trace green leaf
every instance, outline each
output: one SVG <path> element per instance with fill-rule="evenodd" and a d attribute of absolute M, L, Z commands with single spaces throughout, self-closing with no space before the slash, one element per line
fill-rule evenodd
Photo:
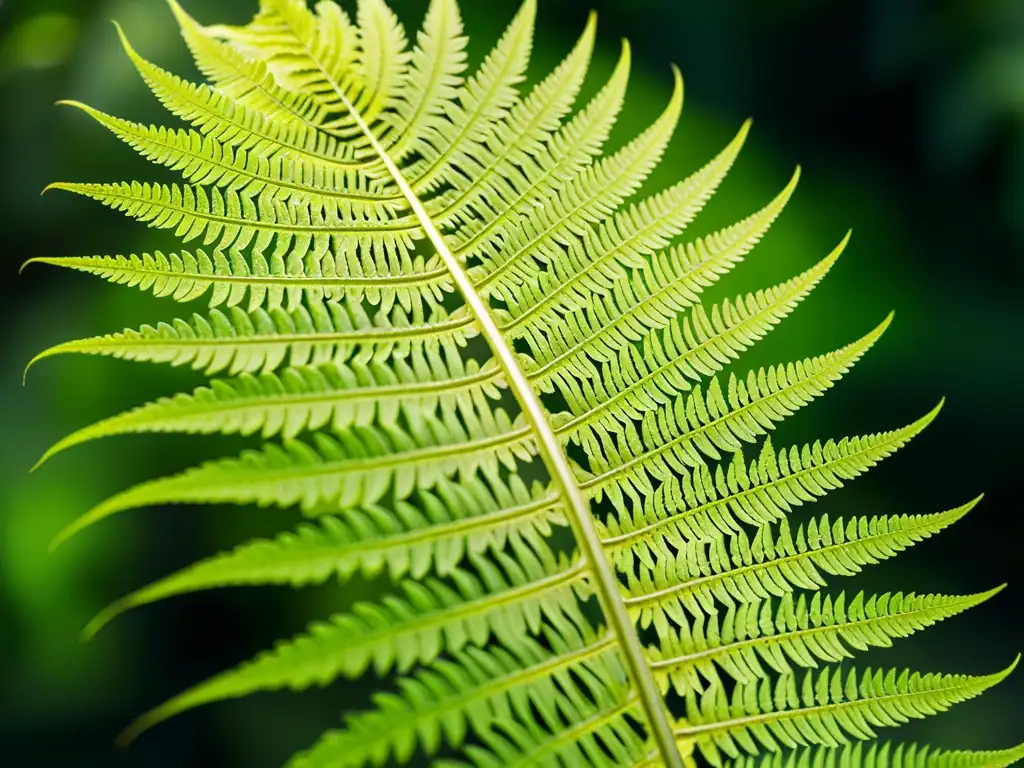
<path fill-rule="evenodd" d="M 710 162 L 660 191 L 646 188 L 674 136 L 684 100 L 679 71 L 658 118 L 630 140 L 614 144 L 619 116 L 640 106 L 626 99 L 633 52 L 627 41 L 604 83 L 587 83 L 598 33 L 592 13 L 575 44 L 550 73 L 530 71 L 538 4 L 526 0 L 494 47 L 473 66 L 457 0 L 430 0 L 421 29 L 412 37 L 384 0 L 356 0 L 353 19 L 333 0 L 263 0 L 247 25 L 203 24 L 168 0 L 182 35 L 208 85 L 189 83 L 147 61 L 118 33 L 125 52 L 151 92 L 183 126 L 144 125 L 68 100 L 146 160 L 181 175 L 174 183 L 74 181 L 50 185 L 91 199 L 193 245 L 104 256 L 42 256 L 32 259 L 182 302 L 208 299 L 207 312 L 51 347 L 32 360 L 75 353 L 184 366 L 221 377 L 76 430 L 42 457 L 107 436 L 154 432 L 259 437 L 249 450 L 123 490 L 85 513 L 59 533 L 55 545 L 102 519 L 133 508 L 179 504 L 296 507 L 311 520 L 187 565 L 114 603 L 85 628 L 87 637 L 126 609 L 193 592 L 223 587 L 367 581 L 367 600 L 228 672 L 198 684 L 139 719 L 126 738 L 186 709 L 263 690 L 300 689 L 373 672 L 383 680 L 367 712 L 355 713 L 291 763 L 293 768 L 331 768 L 431 759 L 439 766 L 697 766 L 698 757 L 754 768 L 743 756 L 807 745 L 824 747 L 763 761 L 764 768 L 910 768 L 1008 765 L 1021 751 L 965 753 L 909 748 L 838 749 L 853 738 L 872 739 L 876 728 L 944 709 L 1002 679 L 867 672 L 854 678 L 827 667 L 798 679 L 794 669 L 836 663 L 924 629 L 992 596 L 821 594 L 827 576 L 850 576 L 947 527 L 974 504 L 933 515 L 821 516 L 797 526 L 790 515 L 866 471 L 915 437 L 939 412 L 893 431 L 774 449 L 769 433 L 844 377 L 891 322 L 835 352 L 739 374 L 742 356 L 794 310 L 829 271 L 850 236 L 820 263 L 777 285 L 713 303 L 701 295 L 755 249 L 796 190 L 800 168 L 776 197 L 736 224 L 696 237 L 689 230 L 738 160 L 750 122 Z"/>

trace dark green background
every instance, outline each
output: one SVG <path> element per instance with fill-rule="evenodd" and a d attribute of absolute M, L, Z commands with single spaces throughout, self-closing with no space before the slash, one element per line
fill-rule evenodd
<path fill-rule="evenodd" d="M 1004 667 L 1023 646 L 1024 580 L 1019 577 L 1024 371 L 1021 336 L 1024 325 L 1024 3 L 1013 0 L 542 0 L 534 74 L 550 68 L 571 45 L 591 4 L 600 10 L 600 44 L 590 86 L 609 73 L 620 35 L 633 41 L 637 64 L 618 142 L 642 129 L 668 99 L 670 61 L 680 64 L 687 81 L 687 104 L 677 137 L 651 188 L 675 182 L 724 145 L 747 115 L 755 118 L 754 133 L 737 168 L 693 230 L 702 233 L 752 212 L 780 189 L 798 161 L 805 177 L 787 212 L 760 248 L 724 285 L 729 294 L 782 280 L 820 259 L 853 226 L 853 244 L 823 286 L 739 367 L 820 353 L 854 339 L 896 309 L 896 323 L 875 350 L 825 398 L 785 425 L 778 442 L 875 431 L 904 425 L 948 397 L 941 419 L 906 450 L 815 508 L 839 514 L 927 512 L 954 506 L 985 490 L 986 501 L 954 529 L 858 579 L 856 587 L 968 593 L 1011 581 L 1011 588 L 989 604 L 869 659 L 930 670 L 984 673 Z M 0 379 L 0 753 L 22 766 L 274 766 L 312 739 L 366 693 L 339 685 L 324 691 L 263 695 L 190 713 L 148 734 L 124 754 L 111 748 L 116 731 L 149 706 L 351 601 L 354 589 L 236 590 L 175 600 L 123 617 L 86 646 L 75 637 L 88 618 L 114 597 L 218 548 L 292 524 L 291 512 L 180 508 L 141 511 L 98 526 L 50 557 L 46 543 L 61 526 L 116 489 L 238 447 L 231 441 L 168 437 L 111 439 L 73 450 L 31 476 L 26 471 L 45 448 L 72 429 L 153 397 L 199 382 L 193 373 L 107 360 L 60 358 L 38 366 L 22 389 L 21 368 L 34 353 L 55 342 L 139 325 L 176 311 L 169 303 L 81 276 L 37 267 L 16 275 L 29 257 L 142 252 L 169 239 L 80 198 L 37 194 L 48 182 L 163 178 L 84 115 L 52 104 L 73 97 L 120 116 L 147 121 L 165 120 L 120 49 L 109 19 L 121 21 L 140 53 L 173 70 L 193 74 L 169 12 L 159 0 L 7 0 L 0 5 L 0 210 L 4 351 Z M 906 735 L 950 747 L 996 748 L 1024 739 L 1024 672 L 995 691 L 946 715 L 905 729 Z M 475 58 L 483 54 L 515 9 L 510 0 L 462 0 Z M 245 21 L 253 3 L 246 0 L 195 0 L 185 5 L 201 21 Z M 426 0 L 396 2 L 410 30 L 418 23 Z"/>

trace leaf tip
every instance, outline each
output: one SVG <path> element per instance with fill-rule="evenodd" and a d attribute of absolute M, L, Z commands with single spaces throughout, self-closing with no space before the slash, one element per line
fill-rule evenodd
<path fill-rule="evenodd" d="M 122 26 L 115 20 L 111 20 L 111 22 L 114 26 L 123 49 L 132 61 L 137 64 L 140 62 L 141 58 L 131 44 Z"/>
<path fill-rule="evenodd" d="M 1004 583 L 978 595 L 979 602 L 984 602 L 1001 593 L 1008 587 L 1008 583 Z"/>
<path fill-rule="evenodd" d="M 119 749 L 126 749 L 145 732 L 154 726 L 159 721 L 153 715 L 147 714 L 137 719 L 119 733 L 115 739 L 115 746 Z"/>
<path fill-rule="evenodd" d="M 1014 672 L 1018 666 L 1023 655 L 1019 652 L 1012 663 L 1005 669 L 995 675 L 996 679 L 996 683 L 1004 679 Z"/>
<path fill-rule="evenodd" d="M 78 532 L 82 527 L 80 522 L 77 520 L 61 530 L 51 541 L 49 545 L 49 552 L 52 553 L 54 552 Z"/>
<path fill-rule="evenodd" d="M 917 428 L 918 431 L 924 428 L 934 420 L 945 406 L 945 397 L 939 399 L 939 401 L 931 410 L 915 422 L 912 426 Z"/>
<path fill-rule="evenodd" d="M 25 367 L 22 378 L 23 387 L 26 383 L 28 374 L 37 362 L 43 359 L 60 353 L 60 347 L 63 345 L 56 345 L 40 352 L 31 359 Z"/>
<path fill-rule="evenodd" d="M 880 326 L 883 330 L 888 328 L 892 323 L 894 319 L 895 315 L 895 310 L 890 310 L 890 311 L 883 320 Z"/>
<path fill-rule="evenodd" d="M 22 380 L 22 387 L 26 386 L 27 382 L 27 377 L 30 370 L 39 360 L 46 356 L 46 351 L 38 354 L 31 359 L 23 371 Z"/>
<path fill-rule="evenodd" d="M 623 67 L 628 68 L 631 62 L 632 56 L 632 51 L 630 42 L 628 38 L 621 38 L 621 50 L 619 63 L 619 67 Z"/>
<path fill-rule="evenodd" d="M 90 620 L 80 633 L 80 640 L 83 642 L 89 642 L 108 624 L 114 619 L 126 611 L 130 606 L 123 600 L 119 600 L 110 605 L 97 614 L 94 618 Z"/>
<path fill-rule="evenodd" d="M 977 497 L 958 507 L 956 507 L 944 513 L 938 513 L 948 517 L 947 521 L 943 523 L 943 527 L 947 526 L 959 521 L 975 508 L 984 498 L 984 494 L 979 494 Z"/>

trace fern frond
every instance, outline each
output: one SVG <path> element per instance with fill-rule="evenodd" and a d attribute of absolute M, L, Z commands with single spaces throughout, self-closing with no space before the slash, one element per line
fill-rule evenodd
<path fill-rule="evenodd" d="M 297 503 L 306 511 L 332 506 L 343 508 L 375 503 L 389 494 L 398 501 L 408 497 L 417 487 L 430 488 L 442 478 L 458 474 L 467 479 L 478 470 L 493 476 L 503 466 L 514 471 L 517 460 L 529 461 L 537 451 L 526 427 L 516 427 L 502 409 L 494 409 L 478 394 L 470 407 L 468 402 L 463 417 L 472 407 L 473 417 L 461 423 L 453 414 L 424 415 L 404 428 L 398 425 L 353 426 L 330 435 L 325 432 L 313 432 L 311 445 L 296 439 L 245 452 L 236 459 L 215 460 L 172 477 L 145 482 L 127 490 L 94 507 L 63 530 L 54 540 L 54 547 L 85 528 L 116 513 L 144 506 L 187 503 L 226 503 L 289 506 Z M 520 437 L 510 441 L 510 433 Z"/>
<path fill-rule="evenodd" d="M 653 492 L 651 478 L 663 480 L 704 464 L 704 456 L 720 460 L 723 451 L 733 452 L 771 430 L 777 423 L 822 394 L 844 375 L 878 339 L 891 322 L 891 315 L 881 325 L 861 339 L 835 352 L 797 362 L 749 372 L 745 379 L 730 374 L 724 393 L 718 378 L 712 378 L 704 394 L 699 386 L 688 396 L 678 395 L 674 401 L 643 415 L 639 428 L 631 424 L 623 428 L 617 439 L 602 430 L 582 442 L 595 475 L 581 484 L 598 499 L 607 494 L 620 510 L 627 495 L 636 500 Z"/>
<path fill-rule="evenodd" d="M 279 434 L 290 439 L 302 432 L 329 427 L 337 432 L 353 425 L 367 426 L 375 422 L 394 426 L 401 416 L 414 419 L 440 408 L 454 417 L 464 416 L 472 418 L 471 393 L 478 392 L 491 399 L 500 398 L 502 383 L 493 365 L 461 360 L 457 349 L 450 346 L 441 354 L 440 349 L 419 352 L 393 362 L 337 363 L 283 369 L 280 373 L 243 374 L 232 379 L 215 380 L 191 393 L 164 398 L 94 424 L 69 435 L 46 452 L 39 465 L 60 451 L 91 440 L 120 434 L 158 432 L 258 434 L 265 439 Z"/>
<path fill-rule="evenodd" d="M 529 722 L 509 722 L 488 729 L 478 734 L 486 747 L 470 746 L 464 751 L 468 761 L 443 761 L 437 768 L 525 768 L 536 766 L 552 768 L 568 765 L 584 765 L 599 768 L 616 768 L 633 763 L 644 746 L 636 732 L 634 711 L 637 703 L 620 686 L 608 686 L 595 701 L 567 695 L 556 696 L 552 710 L 553 718 L 542 725 Z"/>
<path fill-rule="evenodd" d="M 210 307 L 241 305 L 248 296 L 247 309 L 252 313 L 264 307 L 269 311 L 283 307 L 295 312 L 304 302 L 309 306 L 346 301 L 355 310 L 359 311 L 359 301 L 365 298 L 383 313 L 390 312 L 397 302 L 405 312 L 418 311 L 421 303 L 436 308 L 451 289 L 450 281 L 442 274 L 431 274 L 424 279 L 400 280 L 391 285 L 382 285 L 355 260 L 338 260 L 329 255 L 319 259 L 308 253 L 298 260 L 288 257 L 287 261 L 275 255 L 269 260 L 254 252 L 248 259 L 238 248 L 229 248 L 227 254 L 218 248 L 210 255 L 200 248 L 194 254 L 188 251 L 166 255 L 158 251 L 152 254 L 105 257 L 41 257 L 29 260 L 26 264 L 41 263 L 68 268 L 98 276 L 112 282 L 151 291 L 157 296 L 169 296 L 178 301 L 189 301 L 210 293 Z"/>
<path fill-rule="evenodd" d="M 583 377 L 596 375 L 588 359 L 606 363 L 627 346 L 640 340 L 645 332 L 662 328 L 697 301 L 700 293 L 732 268 L 758 241 L 781 211 L 795 187 L 799 174 L 795 174 L 787 188 L 762 210 L 735 225 L 712 235 L 654 255 L 628 279 L 615 281 L 608 296 L 595 296 L 588 305 L 555 320 L 545 327 L 536 322 L 523 330 L 537 365 L 529 374 L 545 392 L 550 388 L 549 379 L 570 379 L 573 374 Z M 515 319 L 504 325 L 508 332 L 514 331 Z"/>
<path fill-rule="evenodd" d="M 742 530 L 741 524 L 760 526 L 781 520 L 796 507 L 815 500 L 861 474 L 902 447 L 932 422 L 942 407 L 942 403 L 915 422 L 899 430 L 871 435 L 858 436 L 775 450 L 769 437 L 763 444 L 758 458 L 747 465 L 741 452 L 736 452 L 725 470 L 720 463 L 712 471 L 705 464 L 694 471 L 666 481 L 641 507 L 613 514 L 606 522 L 605 548 L 624 572 L 632 570 L 634 556 L 650 568 L 655 555 L 681 549 L 686 542 L 701 541 Z"/>
<path fill-rule="evenodd" d="M 478 733 L 532 708 L 548 714 L 559 693 L 593 681 L 624 680 L 625 672 L 615 663 L 613 638 L 574 627 L 564 634 L 547 631 L 543 635 L 553 650 L 529 639 L 510 649 L 485 650 L 471 646 L 400 681 L 398 692 L 375 696 L 376 710 L 347 717 L 345 729 L 327 732 L 311 749 L 294 757 L 289 768 L 352 768 L 368 764 L 381 765 L 390 757 L 406 762 L 417 748 L 427 755 L 434 755 L 442 745 L 461 746 L 470 728 Z M 581 665 L 590 674 L 570 676 Z"/>
<path fill-rule="evenodd" d="M 552 263 L 564 257 L 559 243 L 588 223 L 595 223 L 607 216 L 638 188 L 658 163 L 676 126 L 682 108 L 683 92 L 681 76 L 676 72 L 673 96 L 658 119 L 643 133 L 617 152 L 583 169 L 573 178 L 563 184 L 548 206 L 535 206 L 511 229 L 503 233 L 504 245 L 501 249 L 478 243 L 474 252 L 482 260 L 480 290 L 511 304 L 520 284 L 537 276 L 540 264 Z"/>
<path fill-rule="evenodd" d="M 976 505 L 980 498 L 962 506 L 935 514 L 861 517 L 831 521 L 826 515 L 799 526 L 794 534 L 785 518 L 774 531 L 772 526 L 762 526 L 749 536 L 746 531 L 684 545 L 676 555 L 657 558 L 652 568 L 640 566 L 635 574 L 626 573 L 625 602 L 642 627 L 654 623 L 663 637 L 670 619 L 677 627 L 687 624 L 687 612 L 695 617 L 716 613 L 718 604 L 730 605 L 753 602 L 776 596 L 782 597 L 797 588 L 816 590 L 827 584 L 821 573 L 850 577 L 869 565 L 891 557 L 959 520 Z"/>
<path fill-rule="evenodd" d="M 431 573 L 447 577 L 467 558 L 504 550 L 511 540 L 536 550 L 554 525 L 566 525 L 557 497 L 540 484 L 528 489 L 514 476 L 506 484 L 495 478 L 487 483 L 476 478 L 458 483 L 442 480 L 433 491 L 418 490 L 413 500 L 396 502 L 390 510 L 379 505 L 320 514 L 315 524 L 302 525 L 295 534 L 285 533 L 272 540 L 257 540 L 197 563 L 118 600 L 98 615 L 85 630 L 89 637 L 126 610 L 186 593 L 228 586 L 286 584 L 297 587 L 322 582 L 335 576 L 343 582 L 357 572 L 370 579 L 385 569 L 392 580 L 408 575 L 417 580 Z"/>
<path fill-rule="evenodd" d="M 1001 591 L 1001 587 L 981 594 L 966 596 L 882 594 L 865 597 L 863 592 L 856 594 L 848 603 L 844 592 L 835 598 L 815 593 L 808 599 L 803 593 L 796 599 L 788 592 L 774 607 L 771 600 L 729 606 L 725 614 L 711 614 L 684 625 L 659 646 L 649 649 L 653 669 L 665 691 L 671 685 L 682 697 L 690 690 L 700 692 L 705 688 L 701 676 L 711 685 L 722 683 L 721 673 L 740 683 L 748 683 L 760 678 L 769 678 L 771 672 L 790 673 L 793 664 L 803 667 L 817 667 L 820 661 L 839 662 L 873 646 L 888 647 L 895 638 L 904 638 L 924 628 L 982 603 Z"/>
<path fill-rule="evenodd" d="M 627 424 L 668 403 L 681 392 L 691 389 L 692 384 L 721 371 L 726 364 L 762 338 L 806 297 L 827 273 L 839 255 L 838 250 L 810 270 L 780 285 L 713 306 L 709 314 L 699 304 L 682 323 L 669 325 L 665 332 L 647 332 L 639 346 L 630 344 L 608 362 L 594 379 L 561 377 L 559 389 L 574 417 L 565 427 L 575 442 L 593 441 L 598 433 L 614 432 L 620 425 Z"/>
<path fill-rule="evenodd" d="M 852 739 L 870 739 L 876 735 L 875 728 L 894 726 L 946 710 L 953 705 L 975 697 L 1005 678 L 1018 665 L 1016 661 L 1004 671 L 986 676 L 924 674 L 867 668 L 859 676 L 858 671 L 826 668 L 816 675 L 809 670 L 799 683 L 795 675 L 784 675 L 774 686 L 766 680 L 737 686 L 729 698 L 721 687 L 710 688 L 698 701 L 694 695 L 688 695 L 687 721 L 674 732 L 681 741 L 693 742 L 712 765 L 721 766 L 723 755 L 734 758 L 743 753 L 756 754 L 763 750 L 777 751 L 784 747 L 820 744 L 833 747 L 848 743 Z"/>
<path fill-rule="evenodd" d="M 194 686 L 143 716 L 124 738 L 193 707 L 262 690 L 299 689 L 374 672 L 388 689 L 293 761 L 292 768 L 363 766 L 424 758 L 439 766 L 654 766 L 696 768 L 699 758 L 753 768 L 741 755 L 808 744 L 827 748 L 765 763 L 763 768 L 837 768 L 864 760 L 873 768 L 1003 766 L 1022 754 L 836 750 L 852 738 L 873 738 L 875 728 L 944 709 L 1002 679 L 864 672 L 858 679 L 827 667 L 798 681 L 794 669 L 838 662 L 916 632 L 994 595 L 821 595 L 827 576 L 849 576 L 956 522 L 974 503 L 933 515 L 818 517 L 797 527 L 788 516 L 869 469 L 920 433 L 939 408 L 900 430 L 775 449 L 767 434 L 838 381 L 880 337 L 890 321 L 835 352 L 737 375 L 732 364 L 794 310 L 828 272 L 850 237 L 821 262 L 783 283 L 713 304 L 700 295 L 751 253 L 790 200 L 801 171 L 762 209 L 712 234 L 693 238 L 687 230 L 729 174 L 749 133 L 749 120 L 718 155 L 679 182 L 652 193 L 645 188 L 674 135 L 684 100 L 680 73 L 658 118 L 622 146 L 607 147 L 625 103 L 633 53 L 625 41 L 611 74 L 580 104 L 596 42 L 594 15 L 560 63 L 546 75 L 529 74 L 537 7 L 526 0 L 491 51 L 472 72 L 457 0 L 432 0 L 414 38 L 383 0 L 356 0 L 353 19 L 334 0 L 259 0 L 259 12 L 244 26 L 204 25 L 168 0 L 182 35 L 208 85 L 189 83 L 143 59 L 118 27 L 123 48 L 149 89 L 185 127 L 148 126 L 69 101 L 151 162 L 181 174 L 176 183 L 54 183 L 192 243 L 188 250 L 32 259 L 182 302 L 208 298 L 206 313 L 56 345 L 34 359 L 74 353 L 186 366 L 223 377 L 72 432 L 42 457 L 106 436 L 159 432 L 259 436 L 258 447 L 118 492 L 64 528 L 54 544 L 107 517 L 137 507 L 191 503 L 297 507 L 309 520 L 292 531 L 242 543 L 136 590 L 102 611 L 86 628 L 87 637 L 124 611 L 171 597 L 228 586 L 305 585 L 365 578 L 369 599 L 244 664 Z M 670 688 L 686 703 L 683 721 L 668 699 Z"/>
<path fill-rule="evenodd" d="M 512 317 L 506 332 L 513 338 L 561 318 L 564 314 L 584 307 L 596 298 L 609 293 L 615 282 L 629 276 L 629 269 L 643 269 L 647 263 L 645 257 L 667 247 L 697 215 L 725 177 L 743 146 L 750 127 L 750 122 L 744 124 L 732 142 L 715 158 L 689 178 L 669 189 L 640 201 L 593 230 L 582 229 L 582 238 L 569 240 L 569 246 L 560 259 L 552 259 L 549 271 L 540 271 L 528 260 L 516 269 L 522 280 L 515 297 L 505 297 Z M 677 98 L 681 98 L 681 81 L 677 79 Z"/>
<path fill-rule="evenodd" d="M 824 747 L 806 748 L 798 752 L 769 754 L 760 759 L 744 756 L 726 764 L 732 768 L 1005 768 L 1024 757 L 1024 744 L 1012 749 L 997 751 L 959 751 L 935 749 L 914 744 L 873 743 L 866 748 L 862 742 L 840 748 Z"/>
<path fill-rule="evenodd" d="M 395 668 L 404 673 L 419 663 L 431 662 L 444 651 L 454 653 L 468 645 L 484 647 L 492 636 L 507 647 L 515 647 L 520 638 L 538 633 L 545 619 L 555 626 L 574 619 L 578 610 L 577 595 L 585 569 L 555 558 L 549 551 L 515 547 L 513 556 L 498 552 L 494 561 L 476 559 L 475 574 L 461 569 L 452 570 L 447 583 L 434 579 L 401 582 L 402 596 L 388 596 L 373 603 L 358 603 L 353 610 L 312 626 L 310 632 L 276 645 L 274 649 L 192 688 L 140 718 L 128 731 L 135 735 L 170 716 L 212 702 L 280 688 L 299 690 L 315 685 L 325 686 L 339 676 L 356 677 L 371 667 L 380 676 Z"/>
<path fill-rule="evenodd" d="M 166 363 L 177 366 L 187 365 L 210 374 L 225 371 L 232 374 L 274 371 L 287 361 L 292 368 L 333 362 L 382 360 L 392 356 L 400 358 L 446 338 L 460 345 L 477 332 L 466 319 L 438 312 L 428 320 L 414 312 L 408 316 L 396 309 L 389 315 L 382 313 L 370 314 L 358 306 L 331 302 L 297 307 L 290 312 L 280 308 L 270 311 L 260 309 L 247 313 L 237 307 L 230 307 L 225 311 L 212 309 L 206 317 L 194 313 L 191 323 L 179 318 L 169 323 L 58 344 L 37 355 L 28 367 L 47 357 L 71 353 L 110 356 L 127 360 Z"/>

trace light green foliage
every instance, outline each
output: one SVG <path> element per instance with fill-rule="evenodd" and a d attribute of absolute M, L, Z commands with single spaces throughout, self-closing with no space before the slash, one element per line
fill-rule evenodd
<path fill-rule="evenodd" d="M 750 123 L 708 164 L 661 192 L 644 189 L 675 131 L 684 101 L 681 76 L 651 127 L 615 148 L 607 140 L 626 101 L 631 59 L 627 44 L 606 82 L 578 105 L 596 40 L 593 16 L 563 62 L 544 78 L 528 75 L 536 7 L 527 0 L 491 52 L 471 72 L 456 0 L 433 0 L 412 41 L 383 0 L 359 0 L 353 18 L 332 1 L 264 0 L 246 27 L 203 26 L 169 0 L 186 42 L 209 85 L 190 84 L 145 60 L 118 29 L 126 52 L 151 91 L 186 127 L 147 127 L 68 101 L 147 159 L 182 175 L 177 183 L 55 183 L 178 236 L 189 248 L 167 253 L 34 259 L 182 302 L 205 299 L 210 309 L 168 323 L 60 344 L 37 357 L 77 353 L 189 366 L 219 378 L 79 429 L 41 458 L 102 437 L 147 432 L 244 435 L 263 441 L 245 452 L 130 488 L 99 504 L 63 530 L 57 543 L 110 515 L 141 506 L 233 503 L 300 509 L 307 522 L 197 562 L 114 603 L 85 630 L 90 635 L 126 609 L 195 591 L 230 586 L 371 582 L 363 600 L 249 661 L 185 691 L 141 718 L 124 738 L 195 706 L 264 690 L 304 688 L 371 673 L 388 680 L 361 712 L 347 705 L 342 724 L 292 760 L 293 768 L 339 768 L 436 759 L 436 766 L 725 765 L 741 768 L 911 768 L 1009 765 L 1024 752 L 948 752 L 872 743 L 878 729 L 944 710 L 1000 681 L 1009 672 L 973 677 L 840 667 L 861 650 L 886 646 L 993 597 L 821 591 L 835 577 L 850 577 L 957 522 L 976 502 L 933 514 L 803 515 L 803 509 L 904 446 L 936 417 L 939 408 L 898 430 L 776 448 L 768 436 L 780 422 L 825 393 L 877 342 L 892 319 L 836 351 L 744 372 L 733 364 L 806 299 L 847 246 L 848 236 L 823 261 L 770 288 L 711 303 L 701 295 L 754 249 L 793 195 L 800 173 L 758 211 L 720 231 L 696 237 L 688 229 L 738 159 Z"/>

